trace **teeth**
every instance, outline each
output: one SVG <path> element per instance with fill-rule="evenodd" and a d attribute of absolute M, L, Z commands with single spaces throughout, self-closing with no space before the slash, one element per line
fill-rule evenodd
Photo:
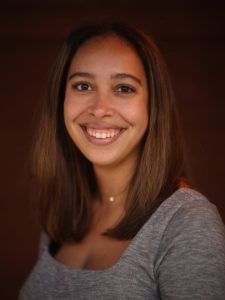
<path fill-rule="evenodd" d="M 100 139 L 111 138 L 117 135 L 121 131 L 118 129 L 103 129 L 105 130 L 101 129 L 102 130 L 90 128 L 86 128 L 87 133 L 91 136 L 96 137 L 94 138 Z"/>

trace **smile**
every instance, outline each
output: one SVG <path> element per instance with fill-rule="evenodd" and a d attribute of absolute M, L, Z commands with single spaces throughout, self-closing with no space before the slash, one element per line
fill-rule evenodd
<path fill-rule="evenodd" d="M 94 137 L 98 139 L 101 139 L 112 138 L 118 135 L 121 130 L 119 129 L 100 129 L 86 128 L 86 130 L 89 136 Z"/>
<path fill-rule="evenodd" d="M 86 126 L 81 126 L 88 141 L 92 143 L 92 144 L 101 145 L 105 145 L 110 144 L 117 140 L 122 133 L 124 132 L 125 128 L 117 128 L 119 127 L 113 128 L 95 128 L 84 125 Z"/>

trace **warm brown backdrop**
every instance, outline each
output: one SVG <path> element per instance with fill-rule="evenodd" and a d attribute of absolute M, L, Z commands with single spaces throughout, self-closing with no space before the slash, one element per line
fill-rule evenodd
<path fill-rule="evenodd" d="M 122 0 L 106 1 L 102 0 L 44 1 L 26 0 L 14 1 L 6 0 L 0 2 L 0 89 L 1 103 L 0 116 L 1 170 L 0 219 L 1 223 L 0 230 L 1 249 L 0 260 L 0 299 L 15 299 L 19 288 L 30 270 L 36 258 L 37 250 L 38 231 L 34 221 L 30 204 L 30 181 L 27 173 L 26 166 L 33 130 L 33 116 L 39 100 L 43 92 L 49 68 L 53 61 L 62 41 L 72 27 L 87 21 L 107 19 L 128 21 L 154 35 L 166 58 L 170 69 L 187 142 L 187 152 L 190 169 L 195 185 L 216 204 L 224 220 L 225 216 L 224 196 L 225 192 L 225 84 L 224 80 L 225 64 L 225 1 L 136 1 Z"/>

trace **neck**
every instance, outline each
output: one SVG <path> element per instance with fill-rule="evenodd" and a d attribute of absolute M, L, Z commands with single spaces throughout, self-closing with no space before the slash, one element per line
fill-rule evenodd
<path fill-rule="evenodd" d="M 125 164 L 120 164 L 117 166 L 110 167 L 100 166 L 94 166 L 94 169 L 98 184 L 101 196 L 102 201 L 105 202 L 110 202 L 110 197 L 114 197 L 113 201 L 122 203 L 124 199 L 125 200 L 128 189 L 129 183 L 134 172 L 136 165 L 136 164 L 131 165 L 133 166 L 128 166 Z"/>

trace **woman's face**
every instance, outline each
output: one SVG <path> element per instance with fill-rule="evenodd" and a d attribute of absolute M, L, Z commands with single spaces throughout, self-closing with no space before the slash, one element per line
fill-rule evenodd
<path fill-rule="evenodd" d="M 140 154 L 140 142 L 146 130 L 148 122 L 148 114 L 147 110 L 148 98 L 147 83 L 142 62 L 136 53 L 130 45 L 121 39 L 115 36 L 101 37 L 93 38 L 83 44 L 76 53 L 71 63 L 68 74 L 65 94 L 64 109 L 64 119 L 67 130 L 72 140 L 87 159 L 92 162 L 94 166 L 114 166 L 122 163 L 133 164 L 137 159 Z"/>

